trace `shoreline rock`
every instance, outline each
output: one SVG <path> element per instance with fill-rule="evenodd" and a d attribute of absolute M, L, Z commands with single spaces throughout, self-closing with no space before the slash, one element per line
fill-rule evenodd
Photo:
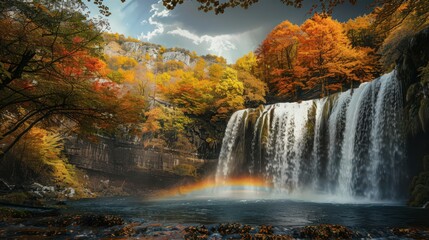
<path fill-rule="evenodd" d="M 429 239 L 429 227 L 395 227 L 371 229 L 350 227 L 331 224 L 324 224 L 293 227 L 286 227 L 266 225 L 249 225 L 238 223 L 225 223 L 205 225 L 187 224 L 164 224 L 153 222 L 147 222 L 143 220 L 129 219 L 114 215 L 96 214 L 61 213 L 60 211 L 53 212 L 49 215 L 34 209 L 21 209 L 0 207 L 0 238 L 31 238 L 36 236 L 65 238 L 121 238 L 166 239 L 288 239 L 363 239 L 378 238 L 401 239 L 407 238 L 424 239 Z"/>

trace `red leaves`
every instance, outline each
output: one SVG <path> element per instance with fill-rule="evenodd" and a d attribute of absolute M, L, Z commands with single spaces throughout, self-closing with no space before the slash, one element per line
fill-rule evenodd
<path fill-rule="evenodd" d="M 81 44 L 84 40 L 82 37 L 76 36 L 72 39 L 73 44 Z"/>

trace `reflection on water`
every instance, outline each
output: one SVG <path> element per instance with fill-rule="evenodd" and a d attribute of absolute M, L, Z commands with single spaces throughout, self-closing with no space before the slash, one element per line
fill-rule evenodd
<path fill-rule="evenodd" d="M 403 206 L 382 204 L 343 204 L 304 202 L 289 200 L 258 200 L 254 199 L 244 200 L 237 199 L 229 200 L 211 199 L 185 200 L 146 201 L 133 198 L 107 198 L 103 199 L 94 199 L 82 200 L 69 203 L 69 211 L 111 214 L 117 214 L 124 217 L 152 222 L 192 224 L 205 224 L 235 222 L 254 225 L 269 224 L 279 226 L 299 226 L 324 223 L 333 224 L 339 224 L 352 227 L 364 227 L 429 226 L 429 209 L 411 208 Z"/>

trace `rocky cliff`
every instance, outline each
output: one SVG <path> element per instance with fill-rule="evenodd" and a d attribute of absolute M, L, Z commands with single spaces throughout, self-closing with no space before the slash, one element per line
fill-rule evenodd
<path fill-rule="evenodd" d="M 153 44 L 144 42 L 123 42 L 111 41 L 104 47 L 104 54 L 111 56 L 125 56 L 133 58 L 140 62 L 145 62 L 148 55 L 150 58 L 149 63 L 161 56 L 164 63 L 172 60 L 181 62 L 188 66 L 193 66 L 196 62 L 196 60 L 188 50 L 177 48 L 168 48 L 166 49 L 160 45 Z"/>
<path fill-rule="evenodd" d="M 193 154 L 170 150 L 157 151 L 144 149 L 142 145 L 119 141 L 112 139 L 101 137 L 98 138 L 98 142 L 90 142 L 75 137 L 68 140 L 66 147 L 66 153 L 71 163 L 81 168 L 116 174 L 123 174 L 131 171 L 142 170 L 146 170 L 173 171 L 178 165 L 186 165 L 199 166 L 206 161 L 196 158 Z"/>
<path fill-rule="evenodd" d="M 429 79 L 421 74 L 423 68 L 428 66 L 429 60 L 429 27 L 410 38 L 404 40 L 402 55 L 397 61 L 397 70 L 398 78 L 401 82 L 403 91 L 405 117 L 404 122 L 406 126 L 408 153 L 408 166 L 410 166 L 411 177 L 415 176 L 410 190 L 411 196 L 409 204 L 413 206 L 422 206 L 429 201 L 429 120 Z"/>

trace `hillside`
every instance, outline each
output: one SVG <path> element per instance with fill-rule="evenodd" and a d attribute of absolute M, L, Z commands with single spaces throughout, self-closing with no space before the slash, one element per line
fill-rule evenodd
<path fill-rule="evenodd" d="M 149 148 L 162 148 L 185 149 L 191 152 L 197 152 L 201 157 L 216 158 L 218 153 L 226 122 L 233 111 L 246 107 L 255 106 L 265 103 L 265 84 L 256 78 L 252 72 L 257 63 L 254 54 L 249 54 L 238 61 L 233 65 L 227 65 L 226 60 L 221 57 L 211 55 L 199 56 L 185 49 L 169 48 L 154 44 L 142 42 L 116 34 L 104 34 L 105 47 L 103 51 L 107 69 L 106 77 L 129 91 L 143 96 L 145 100 L 145 106 L 141 110 L 144 115 L 144 119 L 142 123 L 143 144 Z"/>

